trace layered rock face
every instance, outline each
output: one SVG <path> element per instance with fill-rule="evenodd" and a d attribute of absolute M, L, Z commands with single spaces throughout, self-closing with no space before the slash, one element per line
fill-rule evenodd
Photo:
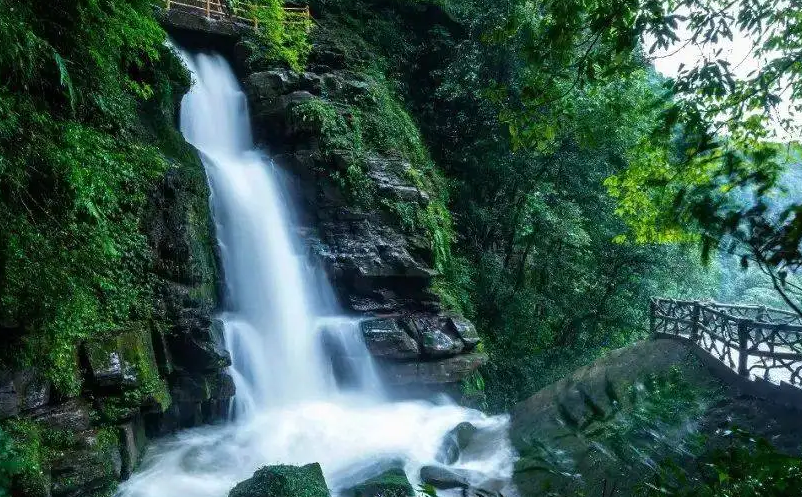
<path fill-rule="evenodd" d="M 152 198 L 152 207 L 146 228 L 154 253 L 157 298 L 154 320 L 134 329 L 116 331 L 78 345 L 75 353 L 83 378 L 83 391 L 79 398 L 67 398 L 52 389 L 49 381 L 34 368 L 18 371 L 0 371 L 0 421 L 7 420 L 19 442 L 37 448 L 39 460 L 26 462 L 42 466 L 14 483 L 15 492 L 25 495 L 63 496 L 106 495 L 116 482 L 130 476 L 140 459 L 148 439 L 177 429 L 220 420 L 234 392 L 233 380 L 225 371 L 231 359 L 223 347 L 219 327 L 211 317 L 217 305 L 217 273 L 208 202 L 208 191 L 203 167 L 196 157 L 193 163 L 184 163 L 169 170 Z"/>
<path fill-rule="evenodd" d="M 311 101 L 338 104 L 370 97 L 370 83 L 351 72 L 317 64 L 314 72 L 298 73 L 282 69 L 252 73 L 244 80 L 258 141 L 268 147 L 278 165 L 290 174 L 289 187 L 300 201 L 300 234 L 312 258 L 324 269 L 346 311 L 365 316 L 362 329 L 369 350 L 378 361 L 388 383 L 399 386 L 453 384 L 463 380 L 486 360 L 486 355 L 476 351 L 479 338 L 473 325 L 461 316 L 443 311 L 439 297 L 430 290 L 436 273 L 432 267 L 434 258 L 430 242 L 422 234 L 405 232 L 385 206 L 394 201 L 424 209 L 430 201 L 430 193 L 415 185 L 409 176 L 410 164 L 400 157 L 367 150 L 359 158 L 377 199 L 368 206 L 359 205 L 347 196 L 342 185 L 331 172 L 346 170 L 353 157 L 346 151 L 321 150 L 321 143 L 332 130 L 325 129 L 325 124 L 299 119 L 292 109 Z"/>

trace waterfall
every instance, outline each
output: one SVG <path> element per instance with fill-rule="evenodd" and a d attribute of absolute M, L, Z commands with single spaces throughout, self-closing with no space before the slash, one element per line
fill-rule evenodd
<path fill-rule="evenodd" d="M 212 206 L 226 285 L 225 344 L 232 356 L 231 373 L 235 381 L 234 418 L 226 425 L 191 429 L 153 445 L 139 471 L 120 487 L 118 495 L 128 497 L 224 497 L 237 482 L 249 478 L 256 469 L 267 464 L 321 462 L 327 482 L 335 494 L 400 461 L 413 484 L 418 483 L 420 467 L 433 463 L 446 434 L 464 420 L 481 429 L 483 445 L 460 458 L 453 467 L 476 471 L 485 480 L 510 480 L 514 455 L 507 436 L 507 417 L 493 417 L 446 402 L 387 402 L 360 333 L 357 319 L 346 317 L 324 296 L 332 293 L 325 278 L 316 278 L 302 256 L 291 229 L 292 202 L 283 195 L 279 171 L 267 155 L 254 147 L 246 99 L 228 63 L 219 55 L 180 53 L 193 76 L 194 85 L 181 104 L 181 132 L 199 150 L 210 182 Z M 350 388 L 338 387 L 325 343 L 359 359 Z"/>

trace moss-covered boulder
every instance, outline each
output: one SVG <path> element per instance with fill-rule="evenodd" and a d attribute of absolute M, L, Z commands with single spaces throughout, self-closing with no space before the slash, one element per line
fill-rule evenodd
<path fill-rule="evenodd" d="M 388 470 L 349 489 L 341 494 L 345 497 L 411 497 L 415 495 L 414 491 L 404 471 L 398 468 Z"/>
<path fill-rule="evenodd" d="M 229 497 L 329 497 L 329 491 L 324 478 L 321 467 L 317 462 L 303 466 L 279 465 L 263 467 L 255 472 L 253 477 L 238 484 L 229 492 Z"/>

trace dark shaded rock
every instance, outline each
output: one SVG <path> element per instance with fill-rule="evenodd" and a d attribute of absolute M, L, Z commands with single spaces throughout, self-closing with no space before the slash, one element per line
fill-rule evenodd
<path fill-rule="evenodd" d="M 495 497 L 500 496 L 499 491 L 506 486 L 505 482 L 500 480 L 488 479 L 483 473 L 471 470 L 456 468 L 448 468 L 440 466 L 425 466 L 421 469 L 420 477 L 423 482 L 429 484 L 438 489 L 444 490 L 453 489 L 463 489 L 463 495 L 470 497 Z"/>
<path fill-rule="evenodd" d="M 41 423 L 53 430 L 59 429 L 68 430 L 75 432 L 86 430 L 90 427 L 90 412 L 89 407 L 83 399 L 71 399 L 63 403 L 55 405 L 42 407 L 32 411 L 29 416 L 33 420 Z"/>
<path fill-rule="evenodd" d="M 120 390 L 126 388 L 137 388 L 142 382 L 142 374 L 148 374 L 155 377 L 159 374 L 151 339 L 151 334 L 146 331 L 132 331 L 110 338 L 84 343 L 82 347 L 82 361 L 87 365 L 90 383 L 96 388 Z"/>
<path fill-rule="evenodd" d="M 111 490 L 120 476 L 121 462 L 119 447 L 115 441 L 101 436 L 94 432 L 90 431 L 81 434 L 80 439 L 74 447 L 58 451 L 51 465 L 51 474 L 52 482 L 51 491 L 53 497 L 76 497 L 100 494 Z"/>
<path fill-rule="evenodd" d="M 388 470 L 353 487 L 341 493 L 345 497 L 413 497 L 415 493 L 403 469 L 397 468 Z"/>
<path fill-rule="evenodd" d="M 464 350 L 468 352 L 474 349 L 479 344 L 481 340 L 473 323 L 461 316 L 452 314 L 447 316 L 447 329 L 451 334 L 460 338 L 464 345 Z"/>
<path fill-rule="evenodd" d="M 390 359 L 416 359 L 420 354 L 420 349 L 417 342 L 403 329 L 399 325 L 395 319 L 384 318 L 362 321 L 361 326 L 367 347 L 371 354 L 375 357 Z"/>
<path fill-rule="evenodd" d="M 439 358 L 452 356 L 460 353 L 464 347 L 462 341 L 449 335 L 443 331 L 443 319 L 438 316 L 416 316 L 405 320 L 408 326 L 417 336 L 424 354 L 430 357 Z"/>
<path fill-rule="evenodd" d="M 3 373 L 0 376 L 0 419 L 1 419 L 17 415 L 19 411 L 20 398 L 13 380 L 13 376 L 11 374 Z"/>
<path fill-rule="evenodd" d="M 380 195 L 387 198 L 426 205 L 430 201 L 429 194 L 413 185 L 407 175 L 412 166 L 400 157 L 388 157 L 373 155 L 365 158 L 365 163 L 367 167 L 367 175 L 373 180 Z"/>
<path fill-rule="evenodd" d="M 252 478 L 239 483 L 229 492 L 229 497 L 329 497 L 329 492 L 320 465 L 313 463 L 301 467 L 286 465 L 266 466 L 256 471 Z"/>
<path fill-rule="evenodd" d="M 245 86 L 249 99 L 253 102 L 273 102 L 281 96 L 293 92 L 300 88 L 301 77 L 296 72 L 283 69 L 274 70 L 259 72 L 249 75 L 246 79 Z M 304 88 L 308 91 L 311 88 Z M 307 79 L 312 80 L 312 76 Z"/>
<path fill-rule="evenodd" d="M 204 33 L 227 38 L 236 39 L 250 31 L 253 27 L 247 25 L 236 23 L 229 19 L 223 18 L 224 19 L 209 18 L 202 12 L 195 10 L 183 9 L 182 7 L 174 6 L 168 10 L 160 8 L 156 9 L 157 17 L 166 28 L 187 31 Z"/>
<path fill-rule="evenodd" d="M 487 355 L 483 353 L 472 353 L 465 355 L 461 355 L 436 361 L 431 361 L 407 363 L 402 363 L 382 361 L 380 365 L 383 376 L 388 383 L 396 386 L 414 384 L 444 384 L 460 382 L 487 361 Z"/>
<path fill-rule="evenodd" d="M 470 443 L 478 429 L 469 422 L 462 422 L 450 431 L 446 436 L 436 456 L 436 461 L 449 465 L 456 463 L 461 453 Z"/>
<path fill-rule="evenodd" d="M 34 368 L 30 368 L 21 371 L 13 372 L 0 372 L 0 419 L 17 415 L 21 412 L 41 407 L 47 404 L 50 398 L 51 390 L 50 382 L 45 378 Z"/>
<path fill-rule="evenodd" d="M 232 376 L 224 371 L 219 373 L 214 374 L 207 377 L 207 381 L 209 390 L 209 397 L 212 399 L 227 400 L 233 397 L 235 393 L 235 385 Z"/>
<path fill-rule="evenodd" d="M 129 478 L 139 463 L 147 442 L 143 423 L 138 417 L 132 421 L 120 426 L 119 430 L 121 465 L 121 472 L 120 477 L 123 481 Z"/>
<path fill-rule="evenodd" d="M 212 372 L 221 370 L 231 365 L 231 358 L 229 352 L 213 338 L 208 328 L 193 328 L 188 332 L 174 332 L 166 338 L 174 364 L 182 370 L 195 373 Z"/>
<path fill-rule="evenodd" d="M 463 470 L 451 469 L 439 466 L 424 466 L 419 473 L 422 481 L 433 486 L 438 489 L 466 488 L 470 486 L 468 478 L 467 470 Z"/>

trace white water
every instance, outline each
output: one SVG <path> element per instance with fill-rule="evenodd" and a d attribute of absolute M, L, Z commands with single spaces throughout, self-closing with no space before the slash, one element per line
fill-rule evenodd
<path fill-rule="evenodd" d="M 326 282 L 314 276 L 299 255 L 289 227 L 290 204 L 282 195 L 279 171 L 265 154 L 256 150 L 251 135 L 246 100 L 227 62 L 219 55 L 181 54 L 194 76 L 194 86 L 182 103 L 181 129 L 186 139 L 200 150 L 209 180 L 227 290 L 227 311 L 223 316 L 226 345 L 232 356 L 231 371 L 238 391 L 233 402 L 234 420 L 227 425 L 188 430 L 151 447 L 140 471 L 121 487 L 117 495 L 129 497 L 224 497 L 237 482 L 249 478 L 256 469 L 268 464 L 321 462 L 327 482 L 335 494 L 400 461 L 413 484 L 418 483 L 420 467 L 436 463 L 435 456 L 447 432 L 464 420 L 480 428 L 480 434 L 453 467 L 480 471 L 473 484 L 510 480 L 514 455 L 507 436 L 507 417 L 493 417 L 446 402 L 389 402 L 383 396 L 381 386 L 360 334 L 357 320 L 339 315 Z M 324 342 L 346 353 L 356 363 L 349 375 L 349 388 L 338 387 Z"/>

